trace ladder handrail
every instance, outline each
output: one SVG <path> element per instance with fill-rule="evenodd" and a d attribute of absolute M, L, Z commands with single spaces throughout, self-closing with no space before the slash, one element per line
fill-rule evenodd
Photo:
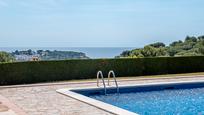
<path fill-rule="evenodd" d="M 100 75 L 103 83 L 105 96 L 106 94 L 106 87 L 103 75 L 102 71 L 98 71 L 97 74 L 97 85 L 99 88 L 99 77 Z"/>
<path fill-rule="evenodd" d="M 115 74 L 113 70 L 110 70 L 108 74 L 108 84 L 110 87 L 110 79 L 111 73 L 114 79 L 117 90 L 117 93 L 119 93 L 119 89 L 118 85 Z"/>

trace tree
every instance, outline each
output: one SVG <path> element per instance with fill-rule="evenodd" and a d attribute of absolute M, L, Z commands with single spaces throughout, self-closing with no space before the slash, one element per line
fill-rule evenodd
<path fill-rule="evenodd" d="M 141 53 L 143 51 L 140 49 L 134 49 L 136 50 L 132 50 L 130 54 L 130 57 L 138 58 L 143 57 L 145 56 Z"/>
<path fill-rule="evenodd" d="M 161 42 L 157 42 L 149 45 L 156 48 L 162 47 L 165 47 L 165 44 Z"/>
<path fill-rule="evenodd" d="M 27 54 L 30 55 L 34 54 L 33 53 L 31 49 L 29 49 L 28 51 L 27 49 Z"/>
<path fill-rule="evenodd" d="M 193 42 L 197 42 L 197 38 L 193 36 L 194 37 L 191 37 L 187 36 L 185 40 L 185 42 L 189 41 Z"/>
<path fill-rule="evenodd" d="M 37 54 L 42 55 L 43 50 L 37 50 Z"/>
<path fill-rule="evenodd" d="M 0 62 L 13 62 L 15 60 L 13 56 L 10 54 L 6 52 L 2 52 L 1 50 L 0 55 Z"/>
<path fill-rule="evenodd" d="M 167 52 L 166 48 L 162 47 L 158 48 L 156 50 L 156 56 L 160 57 L 163 56 L 168 56 L 168 52 Z"/>
<path fill-rule="evenodd" d="M 174 47 L 175 46 L 183 43 L 180 39 L 179 41 L 175 41 L 170 44 L 170 46 Z"/>
<path fill-rule="evenodd" d="M 143 56 L 144 54 L 144 57 L 155 57 L 156 55 L 156 48 L 153 47 L 148 45 L 147 47 L 146 45 L 142 51 Z"/>
<path fill-rule="evenodd" d="M 198 40 L 202 41 L 200 40 L 204 40 L 204 34 L 203 36 L 199 36 L 198 39 Z"/>
<path fill-rule="evenodd" d="M 19 55 L 20 54 L 18 50 L 17 49 L 14 53 L 15 55 Z"/>
<path fill-rule="evenodd" d="M 203 54 L 204 56 L 204 47 L 202 47 L 198 49 L 199 53 Z"/>
<path fill-rule="evenodd" d="M 130 51 L 126 50 L 127 51 L 123 51 L 120 55 L 122 57 L 128 57 L 130 55 Z"/>

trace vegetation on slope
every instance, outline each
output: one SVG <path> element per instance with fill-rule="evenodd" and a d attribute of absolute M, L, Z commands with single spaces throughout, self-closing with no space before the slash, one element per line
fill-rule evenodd
<path fill-rule="evenodd" d="M 88 58 L 85 53 L 80 52 L 68 51 L 59 51 L 53 50 L 55 51 L 45 50 L 41 50 L 33 51 L 29 49 L 29 50 L 24 51 L 20 51 L 16 50 L 15 52 L 11 52 L 13 53 L 11 54 L 17 58 L 17 61 L 28 61 L 30 57 L 36 56 L 37 57 L 41 60 L 58 60 L 73 59 L 88 59 Z"/>
<path fill-rule="evenodd" d="M 142 57 L 161 57 L 178 56 L 200 56 L 204 55 L 204 36 L 194 37 L 195 36 L 191 37 L 187 36 L 184 41 L 180 41 L 182 40 L 172 42 L 169 46 L 167 46 L 163 43 L 159 42 L 147 45 L 144 48 L 140 48 L 129 51 L 125 51 L 120 54 L 120 56 L 116 56 L 120 58 L 123 57 L 131 57 L 135 58 Z"/>
<path fill-rule="evenodd" d="M 15 59 L 12 55 L 6 52 L 0 51 L 0 62 L 13 62 Z"/>

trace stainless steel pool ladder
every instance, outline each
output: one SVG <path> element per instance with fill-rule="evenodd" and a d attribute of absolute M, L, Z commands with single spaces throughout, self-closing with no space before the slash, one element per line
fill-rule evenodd
<path fill-rule="evenodd" d="M 106 96 L 106 87 L 103 75 L 102 71 L 98 71 L 97 74 L 97 85 L 99 88 L 99 77 L 101 77 L 103 83 L 104 89 L 104 93 Z"/>
<path fill-rule="evenodd" d="M 119 89 L 118 85 L 115 74 L 113 70 L 110 70 L 108 74 L 108 86 L 110 86 L 110 78 L 112 73 L 113 79 L 114 79 L 117 90 L 117 93 L 119 93 Z"/>
<path fill-rule="evenodd" d="M 117 89 L 117 93 L 119 93 L 119 89 L 118 85 L 115 74 L 113 70 L 110 70 L 108 74 L 108 86 L 110 86 L 110 79 L 111 75 L 112 75 L 115 82 L 116 87 Z M 100 75 L 103 83 L 105 96 L 106 94 L 106 89 L 107 91 L 105 82 L 102 71 L 98 71 L 97 74 L 97 85 L 99 88 L 99 79 Z"/>

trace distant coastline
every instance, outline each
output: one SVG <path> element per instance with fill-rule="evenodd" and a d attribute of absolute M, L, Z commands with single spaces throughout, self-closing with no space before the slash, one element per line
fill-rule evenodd
<path fill-rule="evenodd" d="M 30 49 L 35 51 L 40 50 L 48 50 L 55 51 L 53 50 L 62 51 L 68 51 L 81 52 L 87 54 L 85 55 L 91 58 L 114 58 L 116 56 L 122 54 L 120 53 L 126 50 L 131 50 L 135 48 L 136 47 L 0 47 L 0 51 L 13 52 L 17 50 L 21 51 L 24 50 L 28 50 Z"/>

